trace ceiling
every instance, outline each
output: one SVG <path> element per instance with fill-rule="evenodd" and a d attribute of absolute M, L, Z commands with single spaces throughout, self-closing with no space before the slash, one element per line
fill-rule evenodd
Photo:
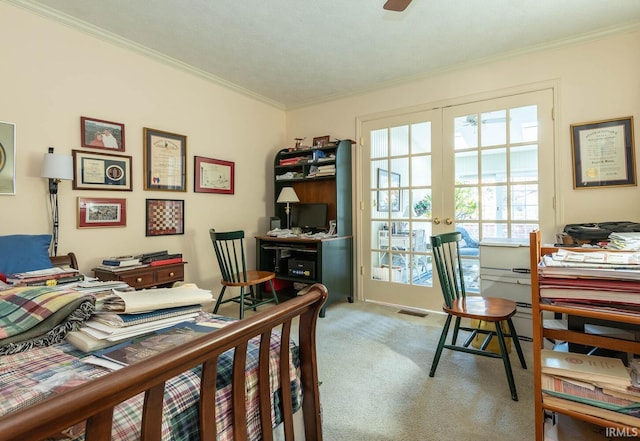
<path fill-rule="evenodd" d="M 6 0 L 12 3 L 164 60 L 282 108 L 289 109 L 418 79 L 463 66 L 525 52 L 576 42 L 617 32 L 640 28 L 640 0 L 414 0 L 404 12 L 383 11 L 384 0 L 105 0 Z"/>

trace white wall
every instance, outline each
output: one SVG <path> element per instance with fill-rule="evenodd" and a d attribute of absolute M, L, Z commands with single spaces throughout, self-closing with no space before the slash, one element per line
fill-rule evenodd
<path fill-rule="evenodd" d="M 287 138 L 313 133 L 329 133 L 334 137 L 357 139 L 357 119 L 373 114 L 408 108 L 465 102 L 468 97 L 486 96 L 498 91 L 526 88 L 533 84 L 557 84 L 556 133 L 558 195 L 562 204 L 557 228 L 561 230 L 564 224 L 573 223 L 626 220 L 640 222 L 640 192 L 637 186 L 573 190 L 570 124 L 621 117 L 634 116 L 635 134 L 640 133 L 640 30 L 632 32 L 620 33 L 599 39 L 508 58 L 436 75 L 414 82 L 343 99 L 298 109 L 287 112 Z M 542 163 L 554 167 L 554 158 L 543 158 Z M 639 159 L 636 153 L 636 165 Z"/>
<path fill-rule="evenodd" d="M 219 274 L 208 232 L 213 227 L 219 230 L 244 229 L 249 237 L 249 253 L 254 254 L 253 235 L 268 230 L 268 217 L 273 211 L 272 163 L 274 154 L 282 147 L 286 116 L 283 111 L 161 62 L 5 3 L 0 3 L 0 39 L 3 43 L 0 77 L 0 120 L 15 123 L 17 127 L 17 194 L 0 196 L 0 234 L 30 234 L 50 232 L 47 181 L 39 177 L 42 157 L 49 146 L 55 147 L 55 152 L 69 154 L 76 149 L 97 153 L 106 151 L 80 147 L 80 116 L 86 116 L 125 124 L 126 144 L 125 155 L 132 157 L 133 192 L 72 190 L 71 181 L 60 184 L 60 241 L 58 255 L 72 250 L 77 253 L 82 271 L 87 272 L 104 257 L 164 249 L 183 253 L 186 260 L 186 279 L 217 292 Z M 187 192 L 143 191 L 143 126 L 187 136 Z M 77 197 L 121 197 L 127 199 L 128 220 L 125 228 L 78 229 L 76 225 Z M 235 195 L 193 193 L 193 155 L 235 161 Z M 145 237 L 145 198 L 185 199 L 185 235 Z"/>

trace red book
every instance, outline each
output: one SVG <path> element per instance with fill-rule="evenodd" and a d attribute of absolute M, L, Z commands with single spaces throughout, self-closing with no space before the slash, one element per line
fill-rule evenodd
<path fill-rule="evenodd" d="M 178 263 L 182 263 L 183 261 L 182 257 L 177 257 L 173 258 L 153 261 L 150 264 L 150 266 L 159 266 Z"/>

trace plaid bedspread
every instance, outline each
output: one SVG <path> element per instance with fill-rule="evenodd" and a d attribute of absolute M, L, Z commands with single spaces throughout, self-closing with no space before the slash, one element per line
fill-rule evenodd
<path fill-rule="evenodd" d="M 0 292 L 0 339 L 14 336 L 27 331 L 41 323 L 56 312 L 77 301 L 88 297 L 87 295 L 70 289 L 47 287 L 16 287 Z"/>
<path fill-rule="evenodd" d="M 61 389 L 85 382 L 109 373 L 107 369 L 83 363 L 82 358 L 88 354 L 78 352 L 69 344 L 61 343 L 53 346 L 0 357 L 0 415 L 4 415 L 43 399 Z M 200 380 L 200 367 L 175 377 L 166 384 L 163 414 L 162 440 L 194 441 L 200 440 L 198 424 L 198 395 Z M 233 440 L 231 383 L 233 352 L 229 351 L 219 358 L 216 401 L 218 441 Z M 246 392 L 249 426 L 249 440 L 261 440 L 262 436 L 259 427 L 259 402 L 257 385 L 258 371 L 259 338 L 250 341 L 247 353 Z M 112 440 L 138 440 L 143 400 L 143 393 L 117 406 L 115 410 Z M 302 406 L 302 392 L 299 374 L 299 363 L 297 347 L 291 341 L 292 361 L 289 367 L 291 382 L 287 386 L 292 388 L 295 412 Z M 280 386 L 278 377 L 272 373 L 270 383 L 272 403 L 272 420 L 275 428 L 281 421 L 280 404 L 278 399 Z M 278 345 L 281 336 L 274 332 L 271 338 L 270 372 L 275 372 L 279 361 Z M 215 322 L 221 325 L 228 324 L 228 319 L 204 314 L 198 319 Z M 69 438 L 74 438 L 78 428 L 75 433 L 71 433 Z M 82 439 L 81 434 L 75 438 Z"/>

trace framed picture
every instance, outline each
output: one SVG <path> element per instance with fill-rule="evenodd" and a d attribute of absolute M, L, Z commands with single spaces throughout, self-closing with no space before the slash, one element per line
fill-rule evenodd
<path fill-rule="evenodd" d="M 392 172 L 391 173 L 386 170 L 378 168 L 377 185 L 379 189 L 385 189 L 383 190 L 379 190 L 377 196 L 377 211 L 400 211 L 400 174 Z"/>
<path fill-rule="evenodd" d="M 146 236 L 177 235 L 184 234 L 184 200 L 156 199 L 146 199 Z"/>
<path fill-rule="evenodd" d="M 132 158 L 128 156 L 72 150 L 74 168 L 73 189 L 80 190 L 109 190 L 132 191 L 132 183 L 131 168 Z"/>
<path fill-rule="evenodd" d="M 144 128 L 144 190 L 151 190 L 180 191 L 186 191 L 186 160 L 187 138 L 186 136 L 157 130 L 148 128 Z"/>
<path fill-rule="evenodd" d="M 576 124 L 571 124 L 571 132 L 574 184 L 574 189 L 617 186 L 636 186 L 636 178 L 633 127 L 633 116 L 621 118 Z"/>
<path fill-rule="evenodd" d="M 313 138 L 313 142 L 312 147 L 323 147 L 330 143 L 330 137 L 331 136 L 327 135 L 326 136 L 318 137 Z"/>
<path fill-rule="evenodd" d="M 119 151 L 125 151 L 125 128 L 124 124 L 85 117 L 81 117 L 81 146 L 85 147 Z"/>
<path fill-rule="evenodd" d="M 78 197 L 78 228 L 107 227 L 122 227 L 126 226 L 126 199 L 114 198 L 90 198 Z"/>
<path fill-rule="evenodd" d="M 0 121 L 0 195 L 16 195 L 16 189 L 15 158 L 16 144 L 16 125 L 13 123 Z"/>
<path fill-rule="evenodd" d="M 197 156 L 194 156 L 194 192 L 231 194 L 234 194 L 234 162 L 220 160 Z"/>

